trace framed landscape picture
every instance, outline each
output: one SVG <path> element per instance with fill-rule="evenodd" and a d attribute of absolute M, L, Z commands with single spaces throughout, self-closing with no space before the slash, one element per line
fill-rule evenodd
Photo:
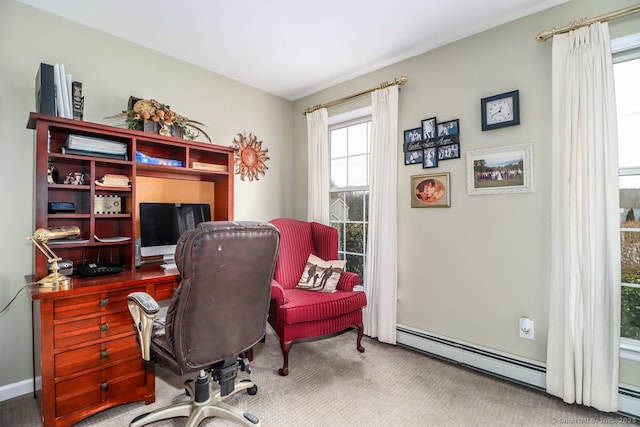
<path fill-rule="evenodd" d="M 467 151 L 467 191 L 469 195 L 533 192 L 533 172 L 532 145 L 528 143 L 501 147 Z"/>

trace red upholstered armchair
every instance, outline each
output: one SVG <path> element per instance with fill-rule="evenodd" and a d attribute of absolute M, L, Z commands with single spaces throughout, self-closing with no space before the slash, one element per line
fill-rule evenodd
<path fill-rule="evenodd" d="M 293 341 L 306 338 L 318 337 L 339 332 L 355 326 L 358 330 L 356 347 L 358 351 L 364 352 L 361 342 L 363 334 L 363 308 L 367 303 L 365 292 L 352 290 L 360 281 L 359 275 L 345 271 L 341 273 L 336 292 L 328 293 L 296 288 L 305 268 L 310 253 L 326 261 L 338 259 L 338 234 L 336 228 L 313 222 L 306 222 L 288 218 L 281 218 L 270 221 L 280 232 L 281 237 L 279 253 L 272 283 L 272 289 L 269 322 L 279 337 L 283 356 L 283 366 L 278 372 L 283 376 L 288 375 L 288 357 Z"/>

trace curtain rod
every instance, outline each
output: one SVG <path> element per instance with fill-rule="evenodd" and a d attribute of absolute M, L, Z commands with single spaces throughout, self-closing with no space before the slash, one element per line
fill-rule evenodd
<path fill-rule="evenodd" d="M 553 28 L 550 30 L 542 31 L 536 36 L 536 40 L 540 42 L 544 42 L 555 35 L 568 32 L 584 26 L 590 25 L 596 22 L 604 22 L 640 12 L 640 4 L 607 13 L 591 18 L 583 18 L 577 21 L 574 21 L 569 24 L 559 28 Z"/>
<path fill-rule="evenodd" d="M 404 76 L 400 76 L 402 77 L 396 78 L 392 81 L 388 81 L 384 82 L 377 86 L 357 93 L 334 100 L 326 103 L 313 106 L 306 109 L 302 111 L 302 114 L 305 115 L 313 112 L 319 109 L 331 107 L 350 100 L 367 94 L 372 92 L 376 90 L 383 89 L 387 87 L 396 85 L 400 86 L 404 84 L 408 81 L 408 77 Z"/>

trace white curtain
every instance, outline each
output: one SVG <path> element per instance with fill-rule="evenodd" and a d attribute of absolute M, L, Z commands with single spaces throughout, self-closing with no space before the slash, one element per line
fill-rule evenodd
<path fill-rule="evenodd" d="M 547 391 L 569 403 L 583 404 L 604 411 L 616 412 L 619 362 L 620 301 L 620 257 L 617 131 L 613 71 L 608 24 L 598 23 L 564 34 L 555 36 L 553 42 L 552 67 L 552 160 L 551 226 L 552 231 L 550 309 L 547 354 Z"/>
<path fill-rule="evenodd" d="M 371 136 L 369 221 L 365 289 L 368 300 L 364 315 L 365 334 L 382 342 L 396 344 L 397 253 L 397 156 L 398 134 L 398 86 L 392 86 L 372 92 L 372 129 Z"/>
<path fill-rule="evenodd" d="M 322 108 L 306 115 L 307 121 L 308 147 L 308 204 L 307 213 L 308 221 L 313 221 L 328 225 L 329 223 L 329 185 L 330 181 L 329 172 L 329 154 L 328 150 L 329 142 L 328 119 L 328 113 L 326 108 Z"/>

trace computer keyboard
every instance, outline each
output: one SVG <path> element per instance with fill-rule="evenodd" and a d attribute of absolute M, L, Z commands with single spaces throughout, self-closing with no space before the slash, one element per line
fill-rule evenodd
<path fill-rule="evenodd" d="M 177 269 L 177 267 L 176 263 L 163 263 L 165 264 L 161 264 L 161 268 L 165 269 Z"/>

